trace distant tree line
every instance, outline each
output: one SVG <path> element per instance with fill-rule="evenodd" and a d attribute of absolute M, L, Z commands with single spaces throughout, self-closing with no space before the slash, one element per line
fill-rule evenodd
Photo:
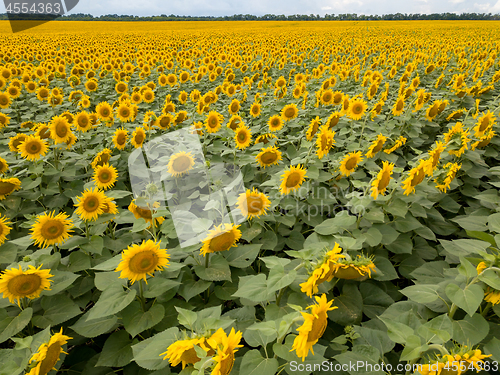
<path fill-rule="evenodd" d="M 86 14 L 80 13 L 61 16 L 56 20 L 71 21 L 238 21 L 243 20 L 268 21 L 305 21 L 330 20 L 353 21 L 401 20 L 500 20 L 500 14 L 484 13 L 465 13 L 457 14 L 449 13 L 417 14 L 412 14 L 402 13 L 379 15 L 359 15 L 355 13 L 337 14 L 326 14 L 323 16 L 311 14 L 309 15 L 288 15 L 290 16 L 267 14 L 262 16 L 258 16 L 247 14 L 245 15 L 241 14 L 230 16 L 182 16 L 176 15 L 144 16 L 122 15 L 112 14 L 95 17 L 90 14 Z M 7 14 L 0 14 L 0 20 L 8 20 Z"/>

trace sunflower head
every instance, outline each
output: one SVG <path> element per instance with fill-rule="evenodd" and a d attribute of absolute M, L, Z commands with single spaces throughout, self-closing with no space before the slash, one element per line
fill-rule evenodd
<path fill-rule="evenodd" d="M 3 295 L 3 298 L 8 298 L 11 303 L 17 302 L 19 305 L 21 299 L 25 297 L 31 299 L 38 298 L 43 290 L 50 290 L 50 278 L 53 277 L 48 269 L 41 269 L 42 265 L 37 268 L 33 266 L 29 265 L 27 270 L 23 270 L 20 264 L 19 269 L 14 268 L 4 271 L 0 278 L 0 291 Z"/>
<path fill-rule="evenodd" d="M 143 127 L 136 127 L 135 131 L 132 134 L 131 140 L 131 144 L 136 148 L 141 148 L 145 139 L 146 139 L 146 133 Z"/>
<path fill-rule="evenodd" d="M 142 244 L 135 244 L 122 251 L 122 259 L 115 271 L 116 272 L 121 272 L 119 278 L 128 278 L 132 284 L 136 281 L 143 280 L 147 283 L 146 276 L 148 275 L 153 276 L 154 271 L 159 271 L 168 266 L 168 259 L 170 256 L 165 249 L 161 249 L 160 246 L 161 241 L 157 242 L 150 240 L 146 241 L 143 241 Z"/>
<path fill-rule="evenodd" d="M 107 163 L 102 165 L 97 165 L 94 170 L 93 179 L 96 186 L 100 189 L 106 190 L 114 186 L 118 176 L 118 173 L 115 167 L 111 166 Z"/>
<path fill-rule="evenodd" d="M 205 127 L 208 133 L 214 133 L 218 131 L 221 127 L 223 121 L 223 117 L 222 115 L 215 111 L 210 111 L 207 116 L 205 122 Z"/>
<path fill-rule="evenodd" d="M 360 120 L 366 112 L 367 109 L 367 105 L 365 101 L 361 99 L 357 98 L 353 98 L 349 103 L 349 106 L 347 112 L 347 116 L 353 120 Z"/>
<path fill-rule="evenodd" d="M 128 131 L 123 128 L 120 128 L 116 130 L 114 134 L 113 141 L 115 148 L 122 150 L 126 147 L 128 136 Z"/>
<path fill-rule="evenodd" d="M 235 131 L 234 139 L 236 143 L 236 147 L 240 149 L 244 149 L 251 145 L 252 140 L 251 137 L 251 130 L 246 127 L 247 126 L 241 125 Z"/>
<path fill-rule="evenodd" d="M 29 374 L 27 375 L 35 375 L 33 374 L 41 375 L 48 374 L 54 367 L 59 360 L 60 354 L 64 352 L 62 348 L 62 345 L 66 344 L 68 340 L 73 339 L 70 337 L 62 334 L 62 327 L 60 331 L 51 336 L 49 342 L 41 345 L 36 353 L 30 358 L 30 366 L 33 366 Z M 32 362 L 36 362 L 35 365 L 31 363 Z"/>
<path fill-rule="evenodd" d="M 228 250 L 232 247 L 235 247 L 237 242 L 241 237 L 241 231 L 238 229 L 240 225 L 234 226 L 233 224 L 229 224 L 225 223 L 218 226 L 211 230 L 203 242 L 203 245 L 200 251 L 203 256 L 209 253 L 224 251 Z"/>
<path fill-rule="evenodd" d="M 33 161 L 40 159 L 40 157 L 45 155 L 48 151 L 48 147 L 47 142 L 35 135 L 28 135 L 24 140 L 18 147 L 19 152 L 20 152 L 22 157 L 28 160 Z"/>
<path fill-rule="evenodd" d="M 277 131 L 282 129 L 284 125 L 284 122 L 281 116 L 277 115 L 274 115 L 270 117 L 268 122 L 269 130 L 272 132 Z"/>
<path fill-rule="evenodd" d="M 240 195 L 238 199 L 238 207 L 244 216 L 248 218 L 258 217 L 265 214 L 269 207 L 271 203 L 267 196 L 263 193 L 258 192 L 254 187 L 252 191 L 248 190 Z"/>
<path fill-rule="evenodd" d="M 371 196 L 376 200 L 379 194 L 384 195 L 387 188 L 392 177 L 391 176 L 393 172 L 394 164 L 383 160 L 383 167 L 379 172 L 376 178 L 372 183 L 372 192 Z"/>
<path fill-rule="evenodd" d="M 70 125 L 66 117 L 61 115 L 62 116 L 57 116 L 52 119 L 49 125 L 51 130 L 50 136 L 56 144 L 60 143 L 64 143 L 68 142 L 70 138 L 72 133 L 70 127 Z"/>
<path fill-rule="evenodd" d="M 304 319 L 303 325 L 296 330 L 300 333 L 295 339 L 291 351 L 295 350 L 298 357 L 304 361 L 310 350 L 314 355 L 313 347 L 321 337 L 326 329 L 328 322 L 327 312 L 335 309 L 338 307 L 332 307 L 333 300 L 328 301 L 325 294 L 322 294 L 321 297 L 317 296 L 315 298 L 317 303 L 307 307 L 311 310 L 311 314 L 301 312 Z"/>
<path fill-rule="evenodd" d="M 343 176 L 348 176 L 355 171 L 359 163 L 363 160 L 361 151 L 356 151 L 358 152 L 352 152 L 346 155 L 342 161 L 340 167 L 340 171 Z"/>
<path fill-rule="evenodd" d="M 304 181 L 306 176 L 307 170 L 303 168 L 303 166 L 299 164 L 297 167 L 293 166 L 290 166 L 290 169 L 285 171 L 283 175 L 282 174 L 282 179 L 280 187 L 280 191 L 283 196 L 297 190 L 301 186 Z"/>
<path fill-rule="evenodd" d="M 168 165 L 168 172 L 175 177 L 180 177 L 189 172 L 193 167 L 195 163 L 195 159 L 191 152 L 180 151 L 182 152 L 175 153 L 171 156 Z"/>
<path fill-rule="evenodd" d="M 21 189 L 21 182 L 19 179 L 15 178 L 0 178 L 0 200 L 2 200 L 15 191 Z"/>
<path fill-rule="evenodd" d="M 297 104 L 292 103 L 294 104 L 289 104 L 284 107 L 283 108 L 281 112 L 281 116 L 285 122 L 293 119 L 297 117 L 298 115 L 298 109 L 296 105 Z"/>

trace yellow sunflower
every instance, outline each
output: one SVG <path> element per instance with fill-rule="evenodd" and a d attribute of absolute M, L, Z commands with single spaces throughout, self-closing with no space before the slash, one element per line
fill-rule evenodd
<path fill-rule="evenodd" d="M 253 103 L 250 109 L 250 115 L 253 117 L 257 117 L 260 115 L 261 111 L 261 107 L 260 103 L 256 102 L 254 103 Z"/>
<path fill-rule="evenodd" d="M 371 258 L 366 257 L 362 255 L 358 255 L 355 259 L 351 259 L 351 258 L 347 256 L 344 258 L 337 261 L 331 266 L 332 270 L 332 277 L 340 279 L 352 280 L 357 279 L 355 280 L 361 281 L 369 277 L 371 278 L 371 273 L 376 271 L 376 267 Z"/>
<path fill-rule="evenodd" d="M 288 121 L 293 119 L 297 117 L 298 115 L 298 109 L 296 105 L 297 104 L 292 103 L 294 104 L 289 104 L 283 107 L 282 111 L 281 112 L 281 116 L 284 121 Z"/>
<path fill-rule="evenodd" d="M 488 286 L 485 292 L 484 300 L 494 305 L 500 304 L 500 291 L 493 289 Z"/>
<path fill-rule="evenodd" d="M 215 365 L 210 375 L 228 375 L 231 371 L 233 367 L 235 358 L 233 354 L 237 352 L 237 348 L 243 347 L 243 345 L 239 345 L 242 338 L 242 332 L 238 331 L 237 333 L 232 327 L 230 334 L 227 336 L 223 335 L 221 344 L 218 347 L 216 355 L 213 358 Z"/>
<path fill-rule="evenodd" d="M 45 375 L 49 373 L 60 359 L 60 354 L 65 353 L 62 348 L 62 345 L 66 344 L 68 340 L 73 338 L 62 334 L 63 330 L 62 326 L 60 331 L 51 336 L 49 342 L 41 345 L 36 353 L 30 358 L 30 366 L 34 366 L 27 375 Z M 35 366 L 31 362 L 37 362 Z"/>
<path fill-rule="evenodd" d="M 93 179 L 96 186 L 100 189 L 106 190 L 114 186 L 118 176 L 118 173 L 115 167 L 111 166 L 107 163 L 101 166 L 97 166 L 94 170 Z"/>
<path fill-rule="evenodd" d="M 244 193 L 240 194 L 238 201 L 238 207 L 244 216 L 248 218 L 258 217 L 265 214 L 269 207 L 271 203 L 267 196 L 264 193 L 258 192 L 254 187 L 251 192 L 249 189 Z"/>
<path fill-rule="evenodd" d="M 405 97 L 403 96 L 399 96 L 396 101 L 392 109 L 392 114 L 395 116 L 399 116 L 404 112 L 405 102 Z"/>
<path fill-rule="evenodd" d="M 75 127 L 76 125 L 76 130 L 83 132 L 85 132 L 91 129 L 92 125 L 89 112 L 83 111 L 75 115 L 74 121 Z"/>
<path fill-rule="evenodd" d="M 495 123 L 496 118 L 495 118 L 494 114 L 489 111 L 480 117 L 479 117 L 478 121 L 475 127 L 474 126 L 475 136 L 477 138 L 481 138 L 484 134 L 486 131 L 490 130 Z"/>
<path fill-rule="evenodd" d="M 366 155 L 367 158 L 372 158 L 380 151 L 381 151 L 387 139 L 387 137 L 382 135 L 383 134 L 379 134 L 376 140 L 372 142 Z"/>
<path fill-rule="evenodd" d="M 15 191 L 21 189 L 21 182 L 19 179 L 15 178 L 0 178 L 0 200 L 2 200 Z"/>
<path fill-rule="evenodd" d="M 316 142 L 317 151 L 316 152 L 319 159 L 322 159 L 326 155 L 327 155 L 330 150 L 335 142 L 334 137 L 336 133 L 329 129 L 328 125 L 324 125 L 320 127 L 320 130 Z"/>
<path fill-rule="evenodd" d="M 427 108 L 426 113 L 426 118 L 427 120 L 432 122 L 439 112 L 439 105 L 438 101 L 434 101 L 434 103 Z"/>
<path fill-rule="evenodd" d="M 4 174 L 9 168 L 9 166 L 6 160 L 1 157 L 0 158 L 0 174 Z"/>
<path fill-rule="evenodd" d="M 360 120 L 366 112 L 367 110 L 367 102 L 359 98 L 353 98 L 349 103 L 347 114 L 348 117 L 353 120 Z"/>
<path fill-rule="evenodd" d="M 270 117 L 268 122 L 269 130 L 272 132 L 277 131 L 282 129 L 284 125 L 284 122 L 281 116 L 279 115 L 274 115 Z"/>
<path fill-rule="evenodd" d="M 134 116 L 132 107 L 131 107 L 127 101 L 122 101 L 116 109 L 117 116 L 120 121 L 123 122 L 127 122 L 131 120 L 132 120 L 133 116 Z"/>
<path fill-rule="evenodd" d="M 265 133 L 258 136 L 255 141 L 255 144 L 261 143 L 265 144 L 269 143 L 269 140 L 278 138 L 275 135 L 271 133 Z"/>
<path fill-rule="evenodd" d="M 126 82 L 120 81 L 118 82 L 117 82 L 115 86 L 115 90 L 118 94 L 122 94 L 126 92 L 128 90 L 128 86 Z"/>
<path fill-rule="evenodd" d="M 363 160 L 361 151 L 356 151 L 358 152 L 352 152 L 346 155 L 342 161 L 340 165 L 340 171 L 343 176 L 349 176 L 357 167 L 359 163 Z"/>
<path fill-rule="evenodd" d="M 372 192 L 371 196 L 376 200 L 379 194 L 384 195 L 388 185 L 392 177 L 391 176 L 393 172 L 394 164 L 386 161 L 382 161 L 383 166 L 377 175 L 376 179 L 372 183 Z"/>
<path fill-rule="evenodd" d="M 233 115 L 229 120 L 227 124 L 227 127 L 233 130 L 233 131 L 237 129 L 240 125 L 244 125 L 244 123 L 242 117 L 238 115 Z"/>
<path fill-rule="evenodd" d="M 135 205 L 135 200 L 130 203 L 130 204 L 128 208 L 129 211 L 133 213 L 136 219 L 140 219 L 141 218 L 143 219 L 151 225 L 153 223 L 153 219 L 152 217 L 155 212 L 154 210 L 159 205 L 158 201 L 154 206 L 153 204 L 153 210 L 151 210 L 151 207 L 139 206 Z M 155 220 L 155 225 L 163 223 L 164 219 L 163 217 L 156 217 Z"/>
<path fill-rule="evenodd" d="M 456 175 L 456 174 L 461 168 L 461 164 L 453 163 L 447 163 L 444 167 L 444 169 L 448 171 L 447 172 L 444 178 L 445 179 L 435 179 L 436 185 L 436 186 L 440 191 L 445 192 L 450 188 L 450 186 L 451 182 L 455 179 Z"/>
<path fill-rule="evenodd" d="M 340 114 L 342 116 L 348 114 L 350 105 L 350 100 L 351 100 L 349 95 L 344 94 L 342 100 L 342 108 Z"/>
<path fill-rule="evenodd" d="M 104 165 L 104 164 L 109 162 L 111 155 L 112 151 L 110 149 L 106 148 L 105 148 L 96 155 L 93 160 L 91 164 L 91 168 L 96 168 L 97 165 Z"/>
<path fill-rule="evenodd" d="M 343 93 L 339 91 L 335 91 L 333 94 L 332 104 L 335 105 L 339 105 L 339 104 L 343 103 L 344 95 Z"/>
<path fill-rule="evenodd" d="M 321 104 L 325 105 L 329 105 L 333 103 L 333 91 L 330 89 L 326 89 L 321 92 L 320 99 Z"/>
<path fill-rule="evenodd" d="M 182 151 L 172 155 L 169 160 L 168 167 L 168 173 L 172 174 L 175 177 L 180 177 L 189 172 L 193 167 L 195 163 L 195 159 L 191 152 L 186 152 Z"/>
<path fill-rule="evenodd" d="M 236 147 L 240 149 L 244 149 L 251 145 L 252 140 L 251 137 L 251 130 L 246 127 L 247 126 L 241 125 L 235 131 L 234 139 L 236 143 Z"/>
<path fill-rule="evenodd" d="M 107 198 L 105 194 L 97 188 L 88 189 L 83 192 L 81 196 L 76 196 L 77 204 L 74 206 L 78 208 L 74 212 L 79 215 L 82 220 L 87 221 L 95 221 L 98 217 L 100 215 L 104 213 L 104 209 Z M 97 168 L 103 168 L 102 166 Z"/>
<path fill-rule="evenodd" d="M 97 115 L 101 120 L 106 121 L 111 121 L 113 118 L 113 111 L 112 107 L 109 103 L 105 102 L 100 102 L 96 107 L 95 111 Z"/>
<path fill-rule="evenodd" d="M 21 142 L 25 141 L 23 140 L 28 136 L 25 134 L 19 133 L 15 135 L 17 136 L 11 137 L 10 136 L 9 145 L 9 149 L 13 152 L 19 152 L 18 148 Z"/>
<path fill-rule="evenodd" d="M 330 129 L 337 125 L 339 121 L 340 117 L 342 117 L 342 114 L 339 112 L 333 112 L 328 118 L 325 123 L 328 127 Z"/>
<path fill-rule="evenodd" d="M 54 140 L 55 144 L 64 143 L 69 141 L 72 133 L 70 129 L 70 125 L 66 117 L 62 116 L 55 116 L 51 121 L 49 125 L 51 133 L 50 132 L 50 137 Z"/>
<path fill-rule="evenodd" d="M 224 119 L 222 115 L 216 111 L 210 111 L 207 116 L 205 122 L 205 127 L 208 133 L 214 133 L 218 131 L 221 127 L 222 123 Z"/>
<path fill-rule="evenodd" d="M 55 211 L 48 214 L 39 215 L 36 220 L 31 229 L 31 238 L 35 240 L 35 244 L 42 248 L 52 245 L 59 245 L 65 242 L 70 236 L 71 238 L 70 232 L 72 232 L 73 223 L 69 216 L 64 213 L 55 214 Z"/>
<path fill-rule="evenodd" d="M 430 176 L 434 173 L 433 172 L 437 167 L 438 166 L 441 153 L 445 150 L 445 146 L 442 142 L 436 141 L 435 146 L 435 148 L 429 152 L 429 157 L 430 161 L 427 165 L 426 175 Z"/>
<path fill-rule="evenodd" d="M 458 120 L 461 116 L 462 117 L 465 112 L 465 109 L 460 109 L 453 111 L 446 119 L 446 121 L 454 120 Z"/>
<path fill-rule="evenodd" d="M 483 359 L 492 356 L 482 354 L 481 350 L 476 349 L 470 350 L 466 345 L 462 346 L 458 345 L 451 349 L 450 354 L 440 355 L 435 356 L 434 360 L 429 359 L 427 363 L 417 364 L 416 367 L 415 375 L 461 375 L 467 373 L 469 369 L 475 368 L 476 372 L 484 370 L 484 363 Z"/>
<path fill-rule="evenodd" d="M 302 184 L 307 176 L 306 177 L 307 170 L 303 168 L 303 166 L 299 164 L 297 167 L 291 165 L 289 170 L 285 170 L 284 174 L 281 175 L 282 179 L 281 178 L 280 192 L 282 195 L 286 195 L 292 192 L 297 190 Z"/>
<path fill-rule="evenodd" d="M 188 114 L 187 111 L 179 111 L 175 116 L 173 119 L 173 121 L 174 125 L 178 125 L 180 124 L 188 118 Z"/>
<path fill-rule="evenodd" d="M 128 131 L 123 128 L 120 128 L 115 131 L 112 141 L 116 149 L 123 150 L 126 146 L 127 141 L 128 137 Z"/>
<path fill-rule="evenodd" d="M 9 226 L 9 224 L 13 224 L 12 223 L 8 221 L 6 217 L 2 217 L 1 213 L 0 215 L 0 245 L 1 245 L 5 242 L 6 238 L 6 236 L 10 233 L 11 229 Z"/>
<path fill-rule="evenodd" d="M 240 101 L 234 98 L 230 104 L 229 103 L 228 110 L 231 115 L 235 115 L 240 109 L 241 108 Z"/>
<path fill-rule="evenodd" d="M 308 129 L 306 133 L 306 138 L 308 141 L 312 141 L 312 140 L 320 126 L 321 122 L 321 121 L 318 115 L 316 117 L 312 119 L 309 125 Z"/>
<path fill-rule="evenodd" d="M 154 101 L 155 97 L 154 91 L 150 89 L 146 89 L 142 94 L 142 99 L 147 103 L 151 103 Z"/>
<path fill-rule="evenodd" d="M 10 117 L 7 115 L 3 113 L 0 113 L 0 129 L 1 129 L 7 126 L 10 122 Z"/>
<path fill-rule="evenodd" d="M 35 135 L 42 139 L 46 139 L 50 138 L 50 129 L 46 124 L 42 123 L 36 125 L 33 130 L 35 131 Z M 10 143 L 9 146 L 10 148 Z"/>
<path fill-rule="evenodd" d="M 408 176 L 403 183 L 404 195 L 408 195 L 415 192 L 415 187 L 423 181 L 425 176 L 425 171 L 427 170 L 428 164 L 432 162 L 428 159 L 426 160 L 420 159 L 417 167 L 412 168 L 409 172 Z"/>
<path fill-rule="evenodd" d="M 48 269 L 41 270 L 42 265 L 37 268 L 31 265 L 29 265 L 27 270 L 24 272 L 20 264 L 18 269 L 14 268 L 4 271 L 0 277 L 0 293 L 2 293 L 4 298 L 8 298 L 12 304 L 15 300 L 19 306 L 20 304 L 20 300 L 25 297 L 31 299 L 38 298 L 43 290 L 50 290 L 50 277 L 53 277 Z"/>
<path fill-rule="evenodd" d="M 184 369 L 187 365 L 194 364 L 201 360 L 197 355 L 194 347 L 197 346 L 208 352 L 211 350 L 211 347 L 206 344 L 206 340 L 205 336 L 200 338 L 186 339 L 177 341 L 172 344 L 168 347 L 166 352 L 161 353 L 160 356 L 164 356 L 163 360 L 169 359 L 170 366 L 174 367 L 181 363 L 182 363 L 182 369 Z"/>
<path fill-rule="evenodd" d="M 157 243 L 151 240 L 145 241 L 143 240 L 142 244 L 135 244 L 122 251 L 121 261 L 115 271 L 116 272 L 121 272 L 119 278 L 128 278 L 133 285 L 135 281 L 144 280 L 147 284 L 146 276 L 148 275 L 153 276 L 154 271 L 160 271 L 167 267 L 169 263 L 168 259 L 170 256 L 165 249 L 160 249 L 161 240 Z"/>
<path fill-rule="evenodd" d="M 132 134 L 131 140 L 131 144 L 136 148 L 141 148 L 146 137 L 146 135 L 145 130 L 141 127 L 136 127 L 135 131 Z"/>
<path fill-rule="evenodd" d="M 492 138 L 496 135 L 496 132 L 492 130 L 490 130 L 477 141 L 472 144 L 471 146 L 471 150 L 475 150 L 477 148 L 483 148 L 487 146 L 490 142 Z"/>
<path fill-rule="evenodd" d="M 38 160 L 42 156 L 46 154 L 48 150 L 48 143 L 35 135 L 29 135 L 18 145 L 18 150 L 23 158 L 32 161 Z"/>
<path fill-rule="evenodd" d="M 200 252 L 204 257 L 208 253 L 220 252 L 221 251 L 226 251 L 233 247 L 237 246 L 237 242 L 241 237 L 241 231 L 238 229 L 240 225 L 235 226 L 235 225 L 226 223 L 215 227 L 214 229 L 210 231 L 206 238 L 203 241 L 203 245 Z"/>
<path fill-rule="evenodd" d="M 103 211 L 106 214 L 113 214 L 113 215 L 118 213 L 118 211 L 116 203 L 110 198 L 106 196 L 106 199 Z"/>
<path fill-rule="evenodd" d="M 50 92 L 46 87 L 42 86 L 41 86 L 36 90 L 37 94 L 37 99 L 41 101 L 48 100 L 50 95 Z"/>
<path fill-rule="evenodd" d="M 164 130 L 169 129 L 174 120 L 174 117 L 169 113 L 165 114 L 163 114 L 157 118 L 156 124 L 162 129 Z"/>
<path fill-rule="evenodd" d="M 0 92 L 0 108 L 5 109 L 9 107 L 12 101 L 10 95 L 6 92 Z"/>
<path fill-rule="evenodd" d="M 304 319 L 303 325 L 296 330 L 300 333 L 295 339 L 291 351 L 295 350 L 298 357 L 304 361 L 310 350 L 314 356 L 313 345 L 316 344 L 323 334 L 328 324 L 328 319 L 327 312 L 335 309 L 338 307 L 331 307 L 333 300 L 327 301 L 326 295 L 322 293 L 321 297 L 315 296 L 316 304 L 309 306 L 308 309 L 311 309 L 311 314 L 301 312 Z"/>
<path fill-rule="evenodd" d="M 265 148 L 261 149 L 260 153 L 256 156 L 256 159 L 259 165 L 260 166 L 265 168 L 265 167 L 273 165 L 277 165 L 282 158 L 282 154 L 276 146 L 272 146 Z"/>
<path fill-rule="evenodd" d="M 394 144 L 391 148 L 385 150 L 383 151 L 387 154 L 390 154 L 399 148 L 406 143 L 407 139 L 405 137 L 401 136 L 399 138 Z"/>
<path fill-rule="evenodd" d="M 337 242 L 333 249 L 327 252 L 323 260 L 310 275 L 307 281 L 298 285 L 301 287 L 301 291 L 305 293 L 308 297 L 312 297 L 314 294 L 318 293 L 318 286 L 325 281 L 328 282 L 333 278 L 333 270 L 332 266 L 336 263 L 338 259 L 345 258 L 345 255 L 341 254 L 342 249 Z"/>

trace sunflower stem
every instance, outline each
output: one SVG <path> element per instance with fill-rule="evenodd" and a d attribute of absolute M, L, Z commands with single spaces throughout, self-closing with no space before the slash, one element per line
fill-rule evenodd
<path fill-rule="evenodd" d="M 485 317 L 492 307 L 492 303 L 490 302 L 489 301 L 487 305 L 481 313 L 482 316 Z"/>
<path fill-rule="evenodd" d="M 88 221 L 85 220 L 85 230 L 86 238 L 89 238 L 89 228 Z"/>
<path fill-rule="evenodd" d="M 143 279 L 139 280 L 139 297 L 141 304 L 143 312 L 146 312 L 146 308 L 145 299 L 143 295 Z"/>
<path fill-rule="evenodd" d="M 361 147 L 361 142 L 363 135 L 366 123 L 368 118 L 368 114 L 366 115 L 365 116 L 365 121 L 363 123 L 360 136 L 359 139 L 359 147 Z"/>
<path fill-rule="evenodd" d="M 281 289 L 276 299 L 276 305 L 279 307 L 281 299 L 284 294 L 284 292 L 287 287 L 285 287 Z"/>
<path fill-rule="evenodd" d="M 208 268 L 209 266 L 209 261 L 210 253 L 206 253 L 208 254 L 205 254 L 205 268 Z"/>

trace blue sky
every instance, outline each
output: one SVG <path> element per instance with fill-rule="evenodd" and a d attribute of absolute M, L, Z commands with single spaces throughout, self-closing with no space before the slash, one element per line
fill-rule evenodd
<path fill-rule="evenodd" d="M 70 13 L 87 13 L 97 16 L 109 14 L 148 16 L 153 15 L 168 14 L 199 16 L 205 15 L 214 16 L 241 14 L 263 15 L 268 14 L 317 14 L 322 15 L 327 14 L 351 13 L 364 14 L 413 13 L 471 12 L 486 13 L 500 13 L 500 0 L 442 0 L 438 2 L 431 0 L 409 0 L 403 2 L 399 0 L 276 0 L 272 2 L 268 0 L 243 1 L 239 0 L 187 0 L 80 0 L 78 5 Z M 6 12 L 3 1 L 0 5 L 0 13 Z"/>

